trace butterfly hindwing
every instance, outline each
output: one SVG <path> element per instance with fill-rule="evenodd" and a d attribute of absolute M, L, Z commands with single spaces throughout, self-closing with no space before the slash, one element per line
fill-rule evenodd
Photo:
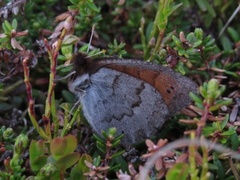
<path fill-rule="evenodd" d="M 82 97 L 81 103 L 83 106 L 83 111 L 85 116 L 95 131 L 100 134 L 102 130 L 106 130 L 110 127 L 116 127 L 119 134 L 124 132 L 125 136 L 123 144 L 131 144 L 144 139 L 157 131 L 157 128 L 160 128 L 169 115 L 168 109 L 161 96 L 154 87 L 143 81 L 137 79 L 124 73 L 118 72 L 118 71 L 106 68 L 101 68 L 97 73 L 90 75 L 90 85 L 86 90 L 86 94 Z"/>

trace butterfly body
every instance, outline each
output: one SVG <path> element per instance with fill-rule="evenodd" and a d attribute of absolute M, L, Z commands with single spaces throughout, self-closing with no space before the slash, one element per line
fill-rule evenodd
<path fill-rule="evenodd" d="M 69 80 L 69 89 L 75 94 L 82 104 L 84 115 L 90 124 L 97 133 L 101 134 L 101 131 L 113 127 L 117 128 L 118 133 L 124 133 L 123 143 L 126 147 L 141 140 L 145 139 L 158 131 L 165 121 L 190 103 L 188 95 L 190 91 L 196 92 L 196 84 L 189 79 L 179 74 L 168 68 L 153 63 L 149 63 L 138 60 L 112 59 L 113 58 L 95 59 L 89 59 L 80 54 L 74 60 L 76 74 Z"/>

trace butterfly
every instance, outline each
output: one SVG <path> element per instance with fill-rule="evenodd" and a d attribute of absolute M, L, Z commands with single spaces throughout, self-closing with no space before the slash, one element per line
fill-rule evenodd
<path fill-rule="evenodd" d="M 129 147 L 133 144 L 149 137 L 159 131 L 165 121 L 192 102 L 189 96 L 190 92 L 197 92 L 197 85 L 191 80 L 167 67 L 161 66 L 157 64 L 133 59 L 111 58 L 98 58 L 92 59 L 81 53 L 77 53 L 72 60 L 74 73 L 70 78 L 68 84 L 69 90 L 74 93 L 81 104 L 84 115 L 95 132 L 101 134 L 102 130 L 106 130 L 111 127 L 116 127 L 118 134 L 124 134 L 124 138 L 122 139 L 122 143 L 125 147 Z"/>

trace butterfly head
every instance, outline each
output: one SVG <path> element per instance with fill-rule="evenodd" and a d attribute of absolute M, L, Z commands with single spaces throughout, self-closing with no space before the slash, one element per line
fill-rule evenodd
<path fill-rule="evenodd" d="M 79 97 L 81 97 L 83 92 L 85 92 L 86 88 L 88 88 L 88 87 L 90 84 L 89 74 L 87 73 L 85 73 L 81 75 L 70 81 L 69 80 L 68 86 L 70 91 L 77 95 Z"/>

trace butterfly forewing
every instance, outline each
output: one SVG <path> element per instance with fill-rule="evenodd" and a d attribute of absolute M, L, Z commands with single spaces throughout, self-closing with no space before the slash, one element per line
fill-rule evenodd
<path fill-rule="evenodd" d="M 167 67 L 165 67 L 152 63 L 145 62 L 143 61 L 130 59 L 126 60 L 122 59 L 117 59 L 113 60 L 109 59 L 110 60 L 103 60 L 98 63 L 104 64 L 105 63 L 107 67 L 124 73 L 132 76 L 138 79 L 140 79 L 153 86 L 161 95 L 168 107 L 170 114 L 173 114 L 179 111 L 183 108 L 187 106 L 191 101 L 189 97 L 189 92 L 197 92 L 197 87 L 195 83 L 188 78 L 177 73 L 171 69 Z"/>

